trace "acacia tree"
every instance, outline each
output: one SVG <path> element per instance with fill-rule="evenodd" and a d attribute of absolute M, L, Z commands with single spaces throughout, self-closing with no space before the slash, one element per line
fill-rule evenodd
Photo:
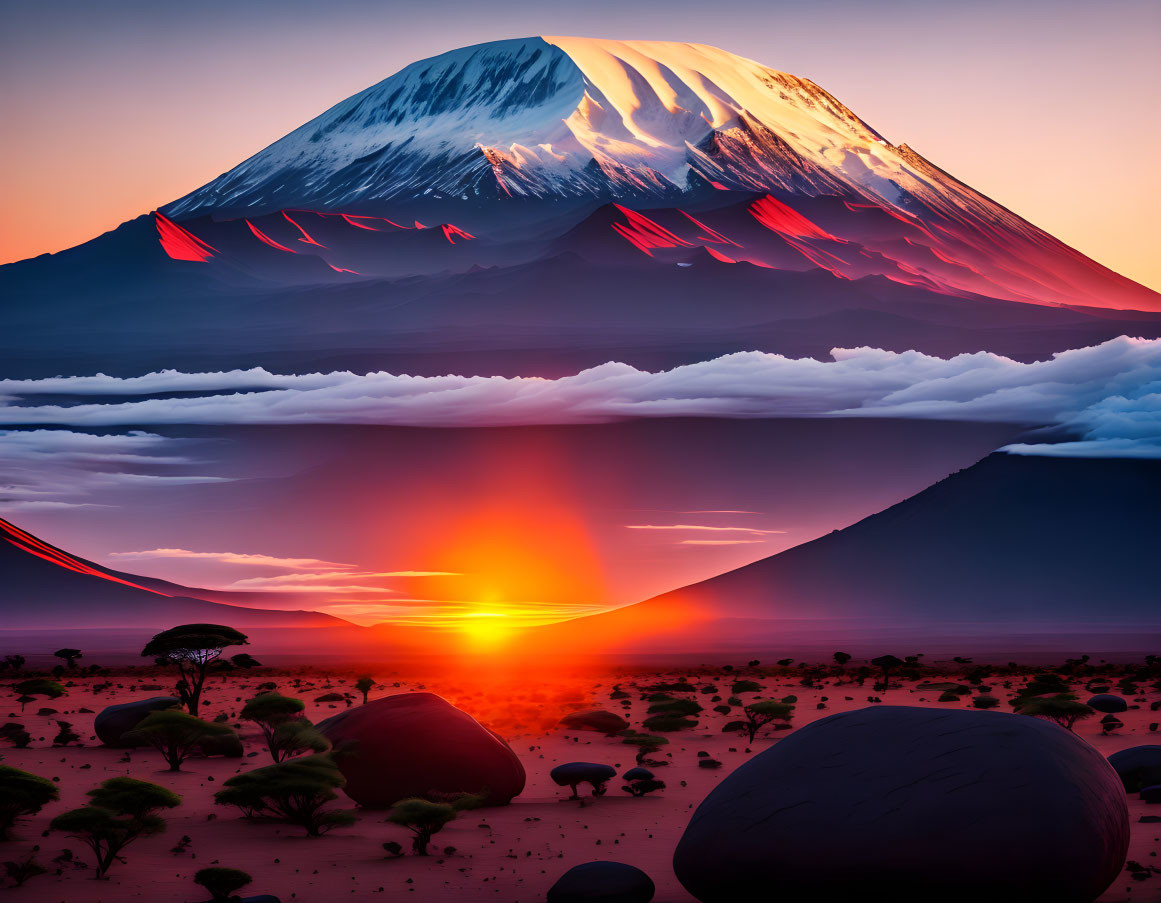
<path fill-rule="evenodd" d="M 330 754 L 318 754 L 265 766 L 234 776 L 226 781 L 223 788 L 215 794 L 215 802 L 224 805 L 235 805 L 248 817 L 264 814 L 282 818 L 305 829 L 308 836 L 320 836 L 335 827 L 349 825 L 357 821 L 353 813 L 340 810 L 325 810 L 326 804 L 337 798 L 336 789 L 345 785 L 346 781 Z"/>
<path fill-rule="evenodd" d="M 18 818 L 35 814 L 46 805 L 59 799 L 59 792 L 55 783 L 48 779 L 10 766 L 0 765 L 0 842 L 9 839 L 9 833 Z"/>
<path fill-rule="evenodd" d="M 66 694 L 66 690 L 58 681 L 42 678 L 33 678 L 16 683 L 13 687 L 14 692 L 19 694 L 18 700 L 21 704 L 22 712 L 26 704 L 37 696 L 43 696 L 53 699 L 58 698 Z"/>
<path fill-rule="evenodd" d="M 205 721 L 175 708 L 151 711 L 135 728 L 124 735 L 125 739 L 137 743 L 143 743 L 154 746 L 168 763 L 170 771 L 179 771 L 182 762 L 190 755 L 207 739 L 233 735 L 233 730 L 226 724 Z"/>
<path fill-rule="evenodd" d="M 411 798 L 396 802 L 387 816 L 387 821 L 407 828 L 413 832 L 412 844 L 414 852 L 418 855 L 427 855 L 427 848 L 432 836 L 457 817 L 459 811 L 451 804 L 433 802 L 419 798 Z"/>
<path fill-rule="evenodd" d="M 366 704 L 368 700 L 368 694 L 374 685 L 373 679 L 369 676 L 364 675 L 359 677 L 355 683 L 355 688 L 362 694 L 363 700 L 363 704 Z"/>
<path fill-rule="evenodd" d="M 50 830 L 64 831 L 90 848 L 96 860 L 96 878 L 102 878 L 115 861 L 122 860 L 120 852 L 137 838 L 159 833 L 165 829 L 165 820 L 158 814 L 161 810 L 178 806 L 182 800 L 180 796 L 161 786 L 127 777 L 117 777 L 105 781 L 87 793 L 91 800 L 90 805 L 65 812 L 52 820 Z"/>
<path fill-rule="evenodd" d="M 670 743 L 667 738 L 649 734 L 639 733 L 631 733 L 622 738 L 622 743 L 636 747 L 635 761 L 639 765 L 643 764 L 649 754 L 655 752 L 661 747 Z"/>
<path fill-rule="evenodd" d="M 64 647 L 53 653 L 54 657 L 58 657 L 65 661 L 68 669 L 76 669 L 76 659 L 83 657 L 82 651 L 74 648 Z"/>
<path fill-rule="evenodd" d="M 746 719 L 731 722 L 724 726 L 723 732 L 735 731 L 745 733 L 752 744 L 756 735 L 763 727 L 777 720 L 788 722 L 793 718 L 794 703 L 790 702 L 771 701 L 758 701 L 745 706 L 741 709 Z"/>
<path fill-rule="evenodd" d="M 284 696 L 276 692 L 268 692 L 259 695 L 248 701 L 242 709 L 241 719 L 256 722 L 262 731 L 273 761 L 277 763 L 305 751 L 321 753 L 330 749 L 331 744 L 302 714 L 306 705 L 299 699 Z"/>
<path fill-rule="evenodd" d="M 841 669 L 845 668 L 845 665 L 851 660 L 852 656 L 848 653 L 840 651 L 836 651 L 833 655 L 833 659 L 836 665 Z"/>
<path fill-rule="evenodd" d="M 1015 711 L 1019 714 L 1048 719 L 1071 731 L 1078 720 L 1089 718 L 1095 714 L 1095 710 L 1077 700 L 1073 693 L 1060 693 L 1053 696 L 1041 697 L 1022 697 L 1013 702 Z"/>
<path fill-rule="evenodd" d="M 889 677 L 891 672 L 903 666 L 906 662 L 896 656 L 889 654 L 872 659 L 870 663 L 873 666 L 880 669 L 883 675 L 883 690 L 888 689 Z"/>
<path fill-rule="evenodd" d="M 223 867 L 210 867 L 199 870 L 194 877 L 194 881 L 206 889 L 211 895 L 213 903 L 225 903 L 232 899 L 237 899 L 234 893 L 253 881 L 252 877 L 242 870 Z"/>
<path fill-rule="evenodd" d="M 179 696 L 191 715 L 197 714 L 208 665 L 220 656 L 225 647 L 248 644 L 246 635 L 230 627 L 210 624 L 188 624 L 169 629 L 154 636 L 144 648 L 141 655 L 162 662 L 176 665 L 179 669 L 180 679 L 176 688 Z"/>

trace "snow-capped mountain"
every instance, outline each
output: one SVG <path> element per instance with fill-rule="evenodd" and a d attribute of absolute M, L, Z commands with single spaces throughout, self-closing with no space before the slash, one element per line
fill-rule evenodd
<path fill-rule="evenodd" d="M 539 36 L 476 45 L 420 61 L 339 104 L 205 186 L 162 209 L 165 217 L 181 222 L 208 215 L 216 220 L 312 213 L 347 215 L 347 225 L 368 229 L 403 228 L 416 211 L 475 210 L 467 228 L 485 240 L 473 251 L 480 265 L 495 264 L 480 248 L 512 236 L 512 223 L 540 201 L 617 202 L 637 209 L 695 203 L 700 209 L 731 204 L 746 194 L 752 216 L 791 245 L 790 257 L 847 279 L 874 275 L 951 294 L 971 293 L 1021 302 L 1161 310 L 1157 295 L 1100 266 L 939 169 L 904 144 L 895 146 L 817 84 L 715 48 L 697 44 Z M 844 224 L 823 228 L 809 221 L 812 200 L 842 202 Z M 725 250 L 729 259 L 782 269 L 780 252 Z M 358 260 L 325 260 L 332 271 L 384 275 L 399 273 Z M 291 231 L 272 246 L 304 252 L 299 242 L 324 244 Z M 682 248 L 709 244 L 666 233 L 661 242 Z M 378 214 L 389 225 L 358 223 L 358 215 Z M 206 249 L 180 252 L 204 260 Z"/>
<path fill-rule="evenodd" d="M 407 372 L 559 375 L 614 359 L 651 369 L 747 350 L 825 357 L 831 348 L 863 345 L 944 355 L 987 350 L 1030 361 L 1123 335 L 1161 336 L 1161 295 L 1108 270 L 952 177 L 904 145 L 894 145 L 816 84 L 710 47 L 690 44 L 540 37 L 481 44 L 418 62 L 328 111 L 188 196 L 69 251 L 0 268 L 0 356 L 27 375 L 50 375 L 63 366 L 146 368 L 349 367 Z"/>
<path fill-rule="evenodd" d="M 329 208 L 438 193 L 445 196 L 670 196 L 715 184 L 754 190 L 780 188 L 805 194 L 833 193 L 850 188 L 894 200 L 901 194 L 896 182 L 915 187 L 921 181 L 900 152 L 822 89 L 808 81 L 705 45 L 557 37 L 537 37 L 489 43 L 456 50 L 415 64 L 339 104 L 168 209 L 175 217 L 206 209 L 270 210 L 290 206 Z"/>

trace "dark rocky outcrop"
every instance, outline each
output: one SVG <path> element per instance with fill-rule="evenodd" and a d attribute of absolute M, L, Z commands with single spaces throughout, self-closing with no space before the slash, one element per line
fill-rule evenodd
<path fill-rule="evenodd" d="M 677 878 L 701 903 L 724 903 L 764 897 L 776 885 L 780 898 L 825 902 L 890 898 L 897 903 L 979 903 L 1091 903 L 1111 884 L 1124 863 L 1129 837 L 1127 803 L 1115 770 L 1093 747 L 1054 724 L 1010 714 L 912 707 L 878 706 L 828 717 L 798 730 L 730 775 L 699 805 L 674 854 Z"/>
<path fill-rule="evenodd" d="M 123 735 L 132 730 L 153 711 L 181 706 L 180 698 L 168 696 L 158 696 L 105 707 L 94 719 L 94 731 L 100 741 L 106 746 L 119 747 L 129 747 L 140 745 L 123 739 Z"/>
<path fill-rule="evenodd" d="M 581 864 L 570 869 L 548 890 L 547 903 L 650 903 L 655 894 L 655 885 L 646 873 L 632 865 L 610 861 L 598 861 Z"/>
<path fill-rule="evenodd" d="M 1088 699 L 1086 704 L 1097 711 L 1103 713 L 1119 713 L 1127 711 L 1128 706 L 1126 701 L 1122 697 L 1111 694 L 1097 694 Z"/>
<path fill-rule="evenodd" d="M 349 797 L 365 807 L 387 808 L 399 800 L 431 793 L 483 793 L 487 805 L 504 805 L 524 789 L 525 772 L 518 758 L 503 739 L 442 698 L 432 693 L 408 693 L 385 697 L 345 710 L 317 724 L 318 728 L 334 745 L 339 766 L 348 783 L 344 789 Z"/>
<path fill-rule="evenodd" d="M 1110 755 L 1107 760 L 1121 779 L 1126 791 L 1137 792 L 1147 786 L 1161 783 L 1161 745 L 1142 745 L 1121 750 Z"/>

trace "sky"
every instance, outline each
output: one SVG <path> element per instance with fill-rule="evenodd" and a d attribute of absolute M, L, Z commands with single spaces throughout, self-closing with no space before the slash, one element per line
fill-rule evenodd
<path fill-rule="evenodd" d="M 0 0 L 0 162 L 0 262 L 68 248 L 200 186 L 322 111 L 417 59 L 486 40 L 544 34 L 705 42 L 818 82 L 894 143 L 908 144 L 952 174 L 1109 267 L 1161 290 L 1161 264 L 1153 215 L 1161 190 L 1155 149 L 1161 145 L 1161 54 L 1161 4 L 1148 0 L 975 0 L 968 2 L 901 0 L 720 0 L 714 4 L 651 0 L 551 4 L 530 0 L 487 4 L 432 0 L 417 4 L 362 0 L 157 3 L 143 0 L 59 0 L 34 4 Z"/>

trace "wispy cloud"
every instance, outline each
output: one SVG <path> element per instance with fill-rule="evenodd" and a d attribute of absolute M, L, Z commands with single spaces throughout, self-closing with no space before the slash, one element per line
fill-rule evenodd
<path fill-rule="evenodd" d="M 177 548 L 156 548 L 158 549 L 108 553 L 110 558 L 130 560 L 169 559 L 202 560 L 225 564 L 333 571 L 333 570 L 354 568 L 355 565 L 310 558 L 291 558 L 252 553 L 196 551 Z"/>
<path fill-rule="evenodd" d="M 785 534 L 786 530 L 779 530 L 759 529 L 747 526 L 719 526 L 680 524 L 665 525 L 645 524 L 638 525 L 624 525 L 626 529 L 639 530 L 666 531 L 695 531 L 718 532 L 740 532 L 750 534 Z"/>
<path fill-rule="evenodd" d="M 760 544 L 764 542 L 763 540 L 745 539 L 723 540 L 701 540 L 687 539 L 681 541 L 677 544 L 691 546 L 728 546 L 750 544 Z"/>
<path fill-rule="evenodd" d="M 761 514 L 761 512 L 746 510 L 736 510 L 722 509 L 720 510 L 708 509 L 706 510 L 690 510 L 677 512 L 678 514 L 687 515 L 712 515 L 719 514 L 742 515 L 756 515 Z"/>
<path fill-rule="evenodd" d="M 531 602 L 505 602 L 503 612 L 482 608 L 480 603 L 467 600 L 445 600 L 414 598 L 387 600 L 361 600 L 357 602 L 342 600 L 316 606 L 317 610 L 332 614 L 363 624 L 388 622 L 394 625 L 458 629 L 475 618 L 502 619 L 504 626 L 518 628 L 550 623 L 600 612 L 607 609 L 602 606 L 543 601 Z"/>
<path fill-rule="evenodd" d="M 408 578 L 461 576 L 453 572 L 431 571 L 328 571 L 323 573 L 296 573 L 244 578 L 232 582 L 226 589 L 275 589 L 284 591 L 349 593 L 354 592 L 395 592 L 395 590 L 381 585 L 367 586 L 365 582 L 389 578 Z"/>
<path fill-rule="evenodd" d="M 225 477 L 182 472 L 199 462 L 173 452 L 186 442 L 142 431 L 110 434 L 83 432 L 65 429 L 29 429 L 25 430 L 0 430 L 0 513 L 38 512 L 110 505 L 112 500 L 123 502 L 122 490 L 217 483 L 227 481 Z"/>

